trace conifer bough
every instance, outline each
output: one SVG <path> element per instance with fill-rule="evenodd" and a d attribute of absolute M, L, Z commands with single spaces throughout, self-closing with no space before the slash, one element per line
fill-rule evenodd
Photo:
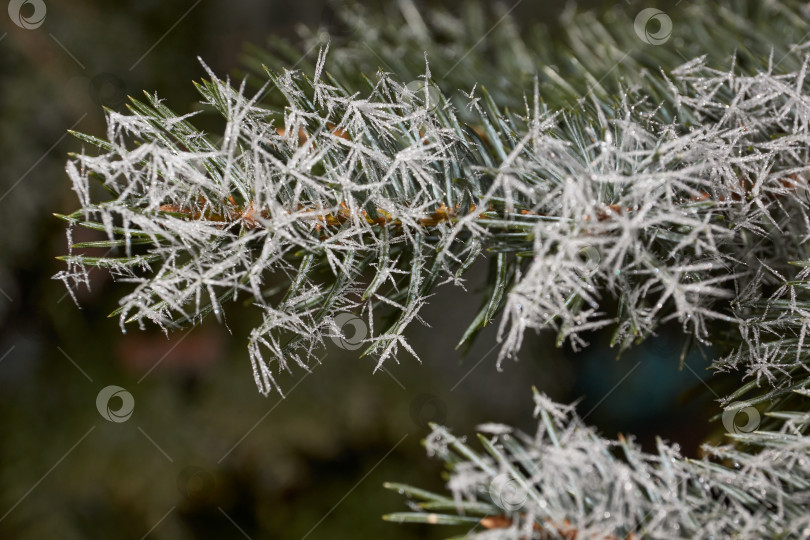
<path fill-rule="evenodd" d="M 578 417 L 574 409 L 535 393 L 539 431 L 532 437 L 504 425 L 482 425 L 479 451 L 438 425 L 427 439 L 428 450 L 448 463 L 450 496 L 396 484 L 389 486 L 410 496 L 412 511 L 386 516 L 393 521 L 465 525 L 484 538 L 789 538 L 810 536 L 809 371 L 805 338 L 810 320 L 809 271 L 810 85 L 807 81 L 806 9 L 798 3 L 692 2 L 673 11 L 673 40 L 657 47 L 638 41 L 630 14 L 565 14 L 563 41 L 553 43 L 539 30 L 521 35 L 508 20 L 489 29 L 481 9 L 471 5 L 458 16 L 438 11 L 424 18 L 409 0 L 399 2 L 399 16 L 348 8 L 331 44 L 322 46 L 315 62 L 291 57 L 293 48 L 279 40 L 270 52 L 254 51 L 247 64 L 264 67 L 266 84 L 257 91 L 215 77 L 197 84 L 205 109 L 218 112 L 225 121 L 221 137 L 195 129 L 192 114 L 177 115 L 152 94 L 131 103 L 129 114 L 109 111 L 106 138 L 76 134 L 98 151 L 74 155 L 66 166 L 82 208 L 65 218 L 70 224 L 105 231 L 108 241 L 72 245 L 67 270 L 56 275 L 70 286 L 88 282 L 88 267 L 100 266 L 131 287 L 116 312 L 122 323 L 151 321 L 167 329 L 194 324 L 211 313 L 223 320 L 225 303 L 244 300 L 263 315 L 247 346 L 260 392 L 278 388 L 273 370 L 307 369 L 325 337 L 341 336 L 334 318 L 348 311 L 365 317 L 370 329 L 364 352 L 383 362 L 410 348 L 404 334 L 439 284 L 463 285 L 465 271 L 481 257 L 491 261 L 489 293 L 460 345 L 499 315 L 500 361 L 518 354 L 525 331 L 555 330 L 560 344 L 584 347 L 589 331 L 610 327 L 614 345 L 624 350 L 652 335 L 661 323 L 678 320 L 688 338 L 721 352 L 712 369 L 740 374 L 741 387 L 720 400 L 724 419 L 742 410 L 762 418 L 755 429 L 730 434 L 727 446 L 705 446 L 703 460 L 684 459 L 676 446 L 659 441 L 657 454 L 644 453 L 630 440 L 605 440 Z M 117 255 L 94 258 L 81 254 L 84 247 L 110 247 Z M 308 45 L 324 33 L 303 31 Z M 106 198 L 96 194 L 94 183 L 108 189 Z M 298 62 L 300 70 L 279 69 Z"/>

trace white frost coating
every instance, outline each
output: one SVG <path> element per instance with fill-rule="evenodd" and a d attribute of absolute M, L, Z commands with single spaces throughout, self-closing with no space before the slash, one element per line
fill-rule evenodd
<path fill-rule="evenodd" d="M 370 90 L 349 94 L 329 75 L 326 51 L 320 54 L 311 78 L 289 71 L 272 76 L 268 84 L 287 100 L 284 109 L 267 109 L 217 77 L 200 87 L 205 101 L 227 120 L 222 133 L 206 134 L 193 127 L 191 115 L 176 116 L 151 95 L 130 114 L 109 113 L 106 142 L 84 137 L 102 153 L 76 156 L 67 167 L 82 208 L 69 219 L 95 223 L 122 246 L 116 255 L 93 261 L 71 249 L 68 270 L 56 276 L 69 284 L 88 284 L 87 267 L 98 264 L 136 288 L 122 299 L 121 320 L 152 321 L 166 328 L 197 322 L 210 312 L 221 319 L 230 300 L 249 303 L 263 315 L 247 345 L 256 381 L 263 394 L 278 386 L 273 376 L 280 370 L 309 369 L 326 337 L 336 337 L 338 315 L 351 311 L 367 318 L 369 331 L 363 343 L 381 364 L 409 347 L 404 332 L 439 283 L 464 286 L 463 271 L 485 252 L 493 263 L 491 302 L 476 321 L 478 327 L 503 308 L 500 362 L 517 354 L 526 330 L 556 329 L 559 341 L 584 347 L 590 330 L 612 324 L 615 344 L 623 348 L 650 335 L 662 321 L 673 319 L 699 341 L 739 345 L 711 367 L 743 374 L 749 385 L 720 400 L 727 407 L 757 406 L 763 417 L 757 431 L 733 435 L 736 446 L 706 447 L 710 461 L 683 459 L 676 448 L 661 442 L 655 454 L 642 453 L 632 442 L 605 439 L 584 424 L 571 407 L 536 394 L 537 434 L 529 436 L 501 425 L 483 425 L 482 455 L 439 427 L 428 438 L 427 449 L 452 464 L 449 486 L 458 515 L 483 505 L 487 515 L 506 515 L 510 524 L 480 534 L 486 538 L 574 537 L 579 538 L 808 538 L 810 466 L 806 335 L 810 321 L 810 220 L 808 214 L 810 90 L 807 79 L 806 43 L 760 63 L 761 46 L 778 48 L 783 26 L 805 25 L 806 16 L 778 2 L 782 23 L 764 32 L 726 10 L 709 22 L 695 21 L 697 36 L 721 18 L 730 35 L 748 33 L 757 46 L 741 48 L 743 69 L 714 70 L 700 56 L 664 73 L 650 73 L 626 52 L 639 43 L 620 40 L 621 24 L 608 28 L 581 18 L 566 25 L 578 62 L 535 62 L 536 47 L 524 43 L 505 18 L 481 47 L 461 18 L 436 17 L 445 37 L 438 43 L 410 1 L 401 3 L 407 26 L 385 17 L 371 22 L 352 8 L 344 22 L 363 38 L 330 53 L 339 79 L 357 70 L 356 58 L 377 41 L 373 54 L 396 64 L 404 51 L 429 49 L 443 89 L 470 88 L 470 78 L 495 73 L 487 83 L 491 96 L 478 84 L 463 98 L 433 109 L 420 106 L 418 93 L 406 94 L 406 81 L 379 73 Z M 550 110 L 540 89 L 572 98 L 585 78 L 594 91 L 572 111 Z M 607 93 L 597 80 L 612 65 L 626 75 Z M 527 499 L 516 506 L 492 500 L 505 485 Z M 93 202 L 90 178 L 101 180 L 112 193 L 110 201 Z M 525 72 L 540 74 L 533 94 L 519 99 Z M 383 328 L 373 315 L 389 310 L 396 314 L 393 324 Z M 597 39 L 605 50 L 589 49 Z"/>
<path fill-rule="evenodd" d="M 645 453 L 631 439 L 608 440 L 584 424 L 571 407 L 556 404 L 546 396 L 535 392 L 537 433 L 531 436 L 515 430 L 487 430 L 494 435 L 480 439 L 485 451 L 481 453 L 443 427 L 435 427 L 425 443 L 429 454 L 438 456 L 452 464 L 447 486 L 457 504 L 479 503 L 489 515 L 502 515 L 510 524 L 491 531 L 472 530 L 469 537 L 515 539 L 524 538 L 642 538 L 661 539 L 684 538 L 805 538 L 810 531 L 807 486 L 810 482 L 810 438 L 801 434 L 808 419 L 807 413 L 786 413 L 789 417 L 778 429 L 737 436 L 741 441 L 757 445 L 761 449 L 755 455 L 729 446 L 702 446 L 706 456 L 700 460 L 683 459 L 677 446 L 658 440 L 656 453 Z"/>
<path fill-rule="evenodd" d="M 576 347 L 584 345 L 586 331 L 617 323 L 615 342 L 623 347 L 650 334 L 660 322 L 675 318 L 700 341 L 707 341 L 710 320 L 740 321 L 728 303 L 739 283 L 748 283 L 775 256 L 762 242 L 772 234 L 783 234 L 805 214 L 810 108 L 803 73 L 742 75 L 708 69 L 699 57 L 667 75 L 667 82 L 678 103 L 678 117 L 693 119 L 689 130 L 657 117 L 658 105 L 630 93 L 613 109 L 590 105 L 599 124 L 583 124 L 561 112 L 545 111 L 537 89 L 521 115 L 503 113 L 471 93 L 467 96 L 478 134 L 458 119 L 449 101 L 434 110 L 401 98 L 405 86 L 382 73 L 367 95 L 350 95 L 323 79 L 326 51 L 319 56 L 315 80 L 290 71 L 270 79 L 289 103 L 282 111 L 266 109 L 216 76 L 199 87 L 204 99 L 227 119 L 223 138 L 217 145 L 190 124 L 191 115 L 177 116 L 152 95 L 129 115 L 110 112 L 101 155 L 79 154 L 67 167 L 83 209 L 73 219 L 100 222 L 111 239 L 124 239 L 127 258 L 107 259 L 101 264 L 136 288 L 121 300 L 120 320 L 150 320 L 164 327 L 197 321 L 211 311 L 221 319 L 223 302 L 247 297 L 262 311 L 263 323 L 252 332 L 249 348 L 259 389 L 266 394 L 275 384 L 268 361 L 287 371 L 291 362 L 303 367 L 327 334 L 335 314 L 355 309 L 370 315 L 373 301 L 401 311 L 395 325 L 367 337 L 366 344 L 382 363 L 402 348 L 413 353 L 402 333 L 426 301 L 434 282 L 462 283 L 456 272 L 483 248 L 510 244 L 505 253 L 523 250 L 507 284 L 499 335 L 503 342 L 499 361 L 518 352 L 525 331 L 552 328 Z M 752 348 L 751 375 L 770 380 L 784 354 Z M 300 253 L 307 253 L 336 277 L 331 285 L 299 271 Z M 72 255 L 62 281 L 84 283 L 87 259 Z M 114 198 L 97 204 L 90 201 L 90 178 L 101 180 Z M 295 286 L 282 302 L 267 291 L 280 284 L 273 281 L 286 274 Z M 607 296 L 622 301 L 621 313 L 608 313 L 601 305 Z M 373 287 L 357 268 L 378 273 Z"/>

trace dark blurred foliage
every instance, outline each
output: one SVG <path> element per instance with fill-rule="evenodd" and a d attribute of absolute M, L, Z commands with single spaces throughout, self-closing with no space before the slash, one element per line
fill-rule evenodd
<path fill-rule="evenodd" d="M 127 95 L 156 91 L 175 111 L 192 111 L 197 98 L 191 82 L 205 75 L 196 58 L 200 56 L 219 74 L 234 73 L 245 43 L 261 45 L 270 34 L 296 39 L 295 25 L 329 23 L 330 9 L 315 1 L 287 3 L 211 0 L 200 2 L 50 0 L 44 25 L 31 31 L 19 28 L 0 16 L 0 149 L 0 441 L 0 538 L 188 538 L 426 538 L 444 531 L 382 523 L 379 515 L 399 508 L 400 499 L 380 486 L 389 479 L 442 490 L 438 463 L 425 458 L 420 442 L 431 420 L 468 433 L 480 422 L 509 422 L 532 430 L 530 385 L 566 402 L 583 397 L 580 410 L 607 433 L 637 433 L 644 444 L 652 444 L 651 432 L 682 441 L 691 454 L 705 433 L 695 433 L 691 426 L 705 424 L 706 393 L 694 374 L 678 368 L 679 333 L 676 329 L 651 345 L 616 361 L 603 336 L 594 336 L 594 347 L 579 355 L 554 348 L 551 339 L 528 339 L 519 362 L 506 362 L 498 373 L 494 349 L 496 327 L 484 332 L 465 356 L 453 348 L 479 304 L 485 263 L 470 277 L 469 292 L 441 288 L 424 314 L 430 326 L 413 330 L 411 340 L 423 362 L 406 357 L 374 374 L 372 363 L 332 347 L 311 375 L 286 377 L 287 398 L 261 397 L 254 386 L 244 343 L 252 322 L 232 308 L 225 327 L 211 320 L 200 328 L 166 337 L 153 328 L 121 334 L 116 321 L 105 316 L 117 306 L 115 284 L 96 275 L 92 290 L 78 292 L 79 309 L 52 276 L 61 266 L 53 257 L 65 252 L 64 227 L 51 212 L 70 212 L 77 206 L 63 168 L 67 153 L 82 148 L 66 129 L 104 135 L 103 106 L 123 111 Z M 98 391 L 112 383 L 130 391 L 135 400 L 134 415 L 123 423 L 106 422 L 95 408 Z M 516 20 L 554 19 L 563 2 L 526 3 L 515 8 Z M 691 355 L 688 367 L 703 377 L 706 361 Z M 97 239 L 85 230 L 74 241 Z"/>

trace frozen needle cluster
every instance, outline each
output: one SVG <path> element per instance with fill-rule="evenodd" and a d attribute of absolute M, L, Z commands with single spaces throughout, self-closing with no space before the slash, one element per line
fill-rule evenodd
<path fill-rule="evenodd" d="M 688 335 L 705 344 L 719 336 L 724 355 L 713 368 L 741 372 L 747 383 L 722 402 L 738 409 L 756 406 L 766 414 L 759 431 L 735 436 L 735 446 L 706 448 L 707 459 L 693 462 L 662 442 L 656 455 L 643 454 L 631 441 L 602 439 L 569 409 L 536 394 L 540 431 L 532 437 L 489 425 L 482 456 L 438 426 L 427 447 L 450 464 L 452 498 L 396 486 L 423 501 L 415 513 L 388 516 L 396 520 L 485 525 L 484 537 L 656 538 L 790 537 L 809 534 L 808 371 L 805 338 L 810 320 L 808 185 L 810 154 L 810 88 L 806 44 L 757 54 L 775 32 L 783 38 L 802 25 L 802 12 L 771 4 L 765 21 L 789 30 L 758 30 L 738 55 L 730 47 L 722 63 L 698 53 L 686 61 L 658 47 L 647 67 L 636 53 L 605 81 L 588 70 L 616 59 L 629 32 L 608 30 L 590 15 L 568 16 L 569 50 L 526 44 L 508 24 L 488 38 L 507 47 L 513 62 L 489 69 L 485 52 L 447 54 L 443 33 L 461 41 L 465 20 L 437 14 L 438 29 L 430 29 L 407 0 L 401 1 L 405 26 L 350 17 L 379 59 L 403 57 L 391 43 L 428 51 L 417 74 L 412 63 L 365 78 L 347 70 L 366 63 L 351 37 L 333 53 L 324 45 L 310 71 L 266 70 L 266 84 L 256 92 L 214 76 L 197 85 L 206 111 L 216 111 L 225 120 L 221 133 L 206 133 L 195 128 L 193 115 L 176 115 L 155 96 L 133 101 L 128 114 L 109 111 L 106 138 L 77 135 L 98 150 L 74 155 L 66 167 L 82 207 L 64 220 L 105 232 L 108 240 L 73 245 L 61 278 L 69 285 L 88 283 L 88 266 L 99 266 L 131 286 L 117 310 L 121 323 L 150 321 L 167 329 L 193 324 L 211 313 L 224 320 L 226 304 L 245 300 L 263 316 L 247 344 L 257 384 L 264 394 L 278 387 L 273 373 L 297 365 L 307 370 L 325 338 L 339 336 L 338 316 L 349 311 L 365 318 L 371 331 L 363 343 L 380 364 L 410 349 L 404 334 L 439 284 L 463 285 L 465 271 L 479 258 L 491 259 L 490 291 L 462 342 L 500 315 L 500 360 L 517 355 L 526 331 L 551 329 L 576 348 L 586 345 L 589 331 L 612 327 L 614 344 L 625 349 L 651 335 L 662 322 L 677 320 Z M 719 7 L 734 33 L 751 32 L 744 2 Z M 528 82 L 518 96 L 496 77 L 490 92 L 476 81 L 493 73 Z M 505 484 L 526 496 L 517 506 L 498 498 Z M 717 48 L 701 30 L 704 20 L 690 26 L 704 46 Z M 110 248 L 103 258 L 81 254 L 87 247 Z M 107 189 L 107 197 L 96 195 L 96 183 Z M 603 47 L 582 47 L 596 37 Z M 335 75 L 326 70 L 335 53 Z"/>

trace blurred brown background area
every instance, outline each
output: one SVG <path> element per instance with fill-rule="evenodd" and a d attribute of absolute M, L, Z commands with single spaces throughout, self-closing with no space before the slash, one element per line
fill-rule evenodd
<path fill-rule="evenodd" d="M 441 464 L 425 457 L 421 443 L 430 420 L 469 434 L 482 422 L 507 422 L 533 431 L 531 385 L 564 402 L 582 397 L 581 411 L 608 434 L 635 433 L 647 444 L 655 432 L 683 442 L 686 449 L 695 449 L 694 412 L 703 403 L 682 404 L 680 390 L 698 384 L 692 375 L 677 371 L 677 331 L 617 361 L 604 336 L 595 336 L 593 348 L 581 355 L 554 348 L 552 337 L 528 337 L 519 362 L 506 361 L 501 372 L 496 369 L 495 326 L 484 332 L 466 356 L 453 349 L 480 303 L 486 268 L 484 261 L 470 275 L 467 294 L 444 287 L 432 299 L 423 316 L 431 327 L 414 327 L 409 335 L 422 363 L 406 355 L 374 374 L 372 361 L 331 346 L 311 374 L 298 370 L 279 377 L 288 397 L 258 395 L 253 382 L 245 342 L 256 315 L 230 308 L 226 327 L 211 320 L 192 330 L 167 336 L 152 328 L 121 333 L 116 320 L 105 316 L 115 308 L 118 293 L 111 279 L 94 274 L 92 291 L 79 291 L 80 309 L 52 277 L 62 266 L 54 257 L 67 251 L 63 225 L 52 212 L 70 213 L 78 205 L 63 169 L 67 153 L 82 148 L 66 129 L 104 136 L 103 106 L 123 111 L 126 96 L 155 91 L 178 113 L 191 112 L 198 97 L 190 81 L 204 77 L 198 55 L 220 76 L 238 70 L 244 43 L 262 44 L 271 33 L 295 40 L 297 24 L 316 25 L 329 15 L 324 2 L 195 1 L 46 1 L 47 17 L 42 27 L 26 31 L 0 14 L 0 228 L 0 495 L 0 538 L 390 538 L 442 538 L 464 531 L 384 523 L 380 515 L 405 508 L 403 498 L 382 488 L 383 481 L 398 481 L 442 491 Z M 107 385 L 120 385 L 134 396 L 134 414 L 121 424 L 103 419 L 96 407 L 96 395 Z M 564 2 L 522 2 L 513 13 L 517 21 L 555 20 Z"/>

